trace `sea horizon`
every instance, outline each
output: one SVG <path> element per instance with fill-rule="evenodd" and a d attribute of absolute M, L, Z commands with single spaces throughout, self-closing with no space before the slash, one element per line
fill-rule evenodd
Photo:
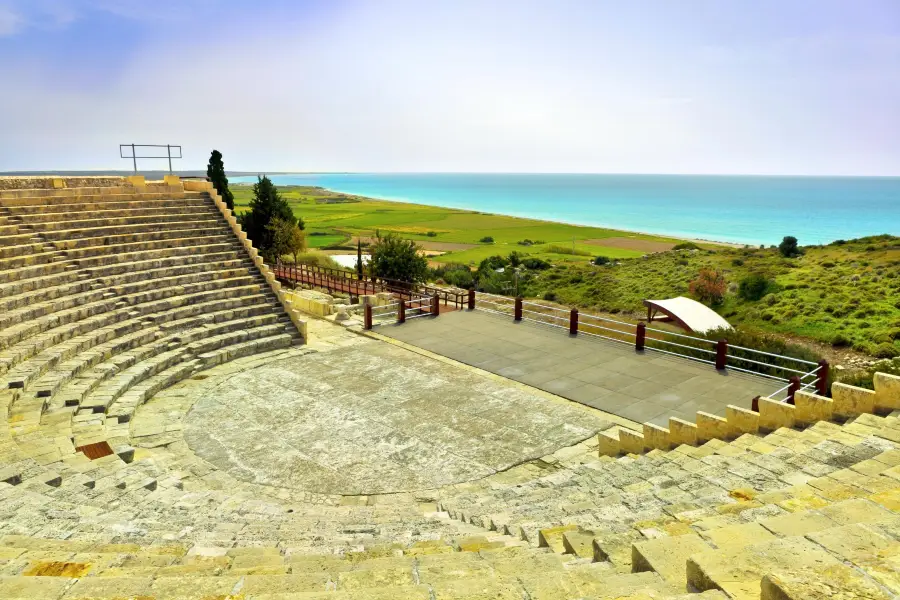
<path fill-rule="evenodd" d="M 680 238 L 752 245 L 779 243 L 784 236 L 794 235 L 802 245 L 824 244 L 840 239 L 900 233 L 900 177 L 884 176 L 692 175 L 566 174 L 538 173 L 272 173 L 270 177 L 276 185 L 311 185 L 337 192 L 384 200 L 436 206 Z M 233 183 L 253 183 L 255 176 L 231 177 Z"/>

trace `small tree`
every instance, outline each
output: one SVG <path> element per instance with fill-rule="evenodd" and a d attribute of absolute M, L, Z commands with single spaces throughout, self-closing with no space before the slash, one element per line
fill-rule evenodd
<path fill-rule="evenodd" d="M 413 240 L 406 240 L 393 233 L 389 233 L 383 237 L 376 231 L 376 242 L 370 246 L 369 270 L 371 274 L 376 277 L 412 283 L 425 281 L 428 274 L 428 266 L 427 259 L 419 253 L 421 249 Z"/>
<path fill-rule="evenodd" d="M 739 284 L 738 295 L 745 300 L 754 301 L 760 300 L 766 293 L 770 282 L 763 274 L 757 273 L 752 273 L 741 280 Z"/>
<path fill-rule="evenodd" d="M 229 210 L 234 211 L 234 200 L 233 195 L 228 186 L 228 180 L 225 173 L 222 154 L 217 150 L 213 150 L 210 157 L 207 169 L 207 177 L 223 200 Z"/>
<path fill-rule="evenodd" d="M 276 258 L 289 254 L 293 257 L 294 263 L 298 263 L 298 257 L 301 252 L 305 250 L 306 244 L 305 236 L 301 228 L 296 224 L 292 224 L 279 218 L 273 218 L 267 226 L 272 239 L 272 254 Z"/>
<path fill-rule="evenodd" d="M 287 202 L 279 194 L 277 189 L 268 177 L 264 175 L 258 178 L 258 182 L 253 187 L 253 197 L 250 202 L 250 211 L 242 214 L 240 220 L 243 228 L 254 245 L 267 260 L 272 260 L 276 257 L 273 238 L 273 230 L 269 228 L 269 224 L 276 218 L 303 229 L 303 221 L 298 222 Z"/>
<path fill-rule="evenodd" d="M 516 251 L 511 251 L 507 258 L 511 267 L 518 267 L 522 262 L 523 257 L 520 253 Z"/>
<path fill-rule="evenodd" d="M 798 256 L 802 253 L 798 246 L 798 241 L 796 237 L 792 236 L 785 236 L 778 247 L 780 254 L 786 258 L 790 258 Z"/>
<path fill-rule="evenodd" d="M 705 302 L 711 305 L 715 305 L 719 304 L 723 301 L 727 285 L 724 276 L 718 271 L 711 269 L 701 269 L 697 279 L 691 282 L 689 286 L 690 293 L 698 298 L 701 302 Z"/>

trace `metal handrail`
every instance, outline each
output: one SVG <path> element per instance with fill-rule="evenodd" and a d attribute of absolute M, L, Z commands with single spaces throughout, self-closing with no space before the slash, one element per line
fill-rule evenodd
<path fill-rule="evenodd" d="M 690 336 L 660 329 L 648 327 L 645 329 L 650 332 L 656 332 L 677 337 L 698 341 L 714 345 L 718 342 L 712 340 L 708 340 L 703 338 L 699 338 L 694 336 Z"/>
<path fill-rule="evenodd" d="M 815 366 L 819 363 L 796 358 L 762 351 L 735 345 L 731 345 L 730 348 L 733 349 L 746 351 L 755 353 L 777 358 L 798 362 L 810 365 Z"/>

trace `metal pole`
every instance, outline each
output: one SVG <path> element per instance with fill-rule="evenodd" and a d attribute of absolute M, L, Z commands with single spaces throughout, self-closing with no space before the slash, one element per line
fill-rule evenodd
<path fill-rule="evenodd" d="M 646 326 L 644 322 L 638 322 L 637 327 L 635 341 L 635 347 L 636 351 L 643 351 L 645 346 Z"/>
<path fill-rule="evenodd" d="M 826 396 L 828 395 L 829 363 L 825 359 L 821 359 L 819 362 L 820 369 L 818 373 L 817 386 L 816 384 L 818 396 Z"/>
<path fill-rule="evenodd" d="M 169 167 L 169 173 L 172 174 L 172 164 L 171 159 L 172 161 L 171 152 L 171 146 L 167 144 L 167 151 Z"/>
<path fill-rule="evenodd" d="M 572 308 L 570 314 L 570 320 L 569 331 L 570 335 L 577 335 L 578 331 L 578 320 L 579 312 L 577 308 Z"/>
<path fill-rule="evenodd" d="M 135 144 L 131 144 L 132 148 L 133 156 L 133 161 L 134 171 L 136 175 L 137 173 L 136 157 Z"/>
<path fill-rule="evenodd" d="M 722 339 L 717 342 L 716 351 L 715 368 L 718 370 L 725 370 L 727 363 L 727 340 Z"/>

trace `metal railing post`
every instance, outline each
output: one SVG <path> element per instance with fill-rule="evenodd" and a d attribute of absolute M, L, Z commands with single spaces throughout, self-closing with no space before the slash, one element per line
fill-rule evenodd
<path fill-rule="evenodd" d="M 800 390 L 801 384 L 800 378 L 795 375 L 790 378 L 790 384 L 787 391 L 788 396 L 787 399 L 787 403 L 791 404 L 795 404 L 794 396 L 796 392 Z"/>
<path fill-rule="evenodd" d="M 406 317 L 406 301 L 401 298 L 399 302 L 398 315 L 397 322 L 403 324 L 401 323 L 405 323 Z"/>
<path fill-rule="evenodd" d="M 570 314 L 569 331 L 570 335 L 577 335 L 578 331 L 578 319 L 579 313 L 577 308 L 572 308 Z"/>
<path fill-rule="evenodd" d="M 635 339 L 635 347 L 636 351 L 643 351 L 645 346 L 646 326 L 644 322 L 638 322 Z"/>
<path fill-rule="evenodd" d="M 172 164 L 171 159 L 172 161 L 171 152 L 171 147 L 168 143 L 167 146 L 167 153 L 169 168 L 169 173 L 172 174 Z"/>
<path fill-rule="evenodd" d="M 522 320 L 523 312 L 523 307 L 522 303 L 523 301 L 521 297 L 515 297 L 514 316 L 514 320 L 518 322 Z"/>
<path fill-rule="evenodd" d="M 372 308 L 371 304 L 367 303 L 364 306 L 364 330 L 372 330 Z"/>
<path fill-rule="evenodd" d="M 440 301 L 439 297 L 436 292 L 432 299 L 433 308 L 432 312 L 435 317 L 439 316 L 440 312 Z"/>
<path fill-rule="evenodd" d="M 818 378 L 816 384 L 817 393 L 821 396 L 827 396 L 828 392 L 828 383 L 830 367 L 826 359 L 821 359 L 819 362 Z"/>
<path fill-rule="evenodd" d="M 728 345 L 727 340 L 723 339 L 718 341 L 716 348 L 715 368 L 718 370 L 722 370 L 726 369 L 727 357 L 727 351 Z"/>
<path fill-rule="evenodd" d="M 136 145 L 132 143 L 131 145 L 133 153 L 133 162 L 134 170 L 135 174 L 137 174 L 136 155 L 135 146 Z"/>
<path fill-rule="evenodd" d="M 476 293 L 474 288 L 468 289 L 468 310 L 475 310 Z"/>

